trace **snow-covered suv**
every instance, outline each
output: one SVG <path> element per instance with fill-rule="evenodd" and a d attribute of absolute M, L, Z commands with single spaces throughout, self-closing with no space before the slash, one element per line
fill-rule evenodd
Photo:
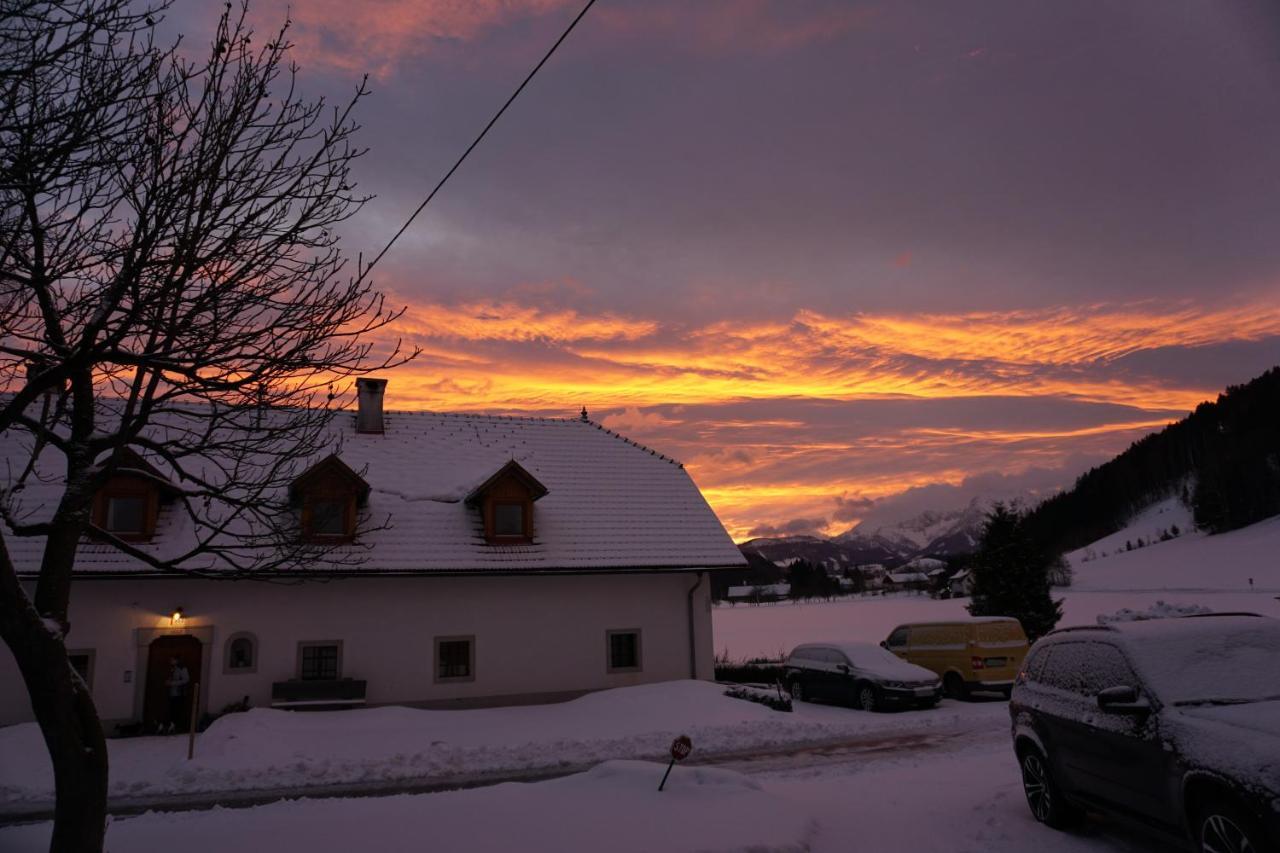
<path fill-rule="evenodd" d="M 1200 851 L 1280 851 L 1280 620 L 1248 614 L 1222 614 L 1119 623 L 1054 631 L 1034 645 L 1015 683 L 1010 706 L 1015 750 L 1019 760 L 1028 804 L 1037 820 L 1060 829 L 1081 818 L 1085 809 L 1105 812 L 1169 837 L 1192 841 Z"/>

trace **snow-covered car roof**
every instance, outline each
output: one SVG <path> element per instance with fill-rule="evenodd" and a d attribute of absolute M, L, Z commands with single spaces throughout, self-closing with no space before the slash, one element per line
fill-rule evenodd
<path fill-rule="evenodd" d="M 333 453 L 368 483 L 367 513 L 388 526 L 361 534 L 359 543 L 334 549 L 338 556 L 347 548 L 361 563 L 345 571 L 358 574 L 394 573 L 670 570 L 743 566 L 746 561 L 682 465 L 589 420 L 397 411 L 388 411 L 383 434 L 357 433 L 354 412 L 339 413 L 331 422 L 332 442 L 299 470 Z M 465 502 L 467 495 L 513 459 L 548 489 L 536 505 L 532 544 L 487 544 L 479 510 Z M 41 476 L 30 478 L 21 493 L 13 495 L 15 514 L 29 521 L 49 516 L 61 493 L 60 459 L 48 451 L 40 460 Z M 152 573 L 150 566 L 107 545 L 84 542 L 75 567 L 79 574 Z M 194 538 L 185 512 L 161 509 L 152 540 L 136 545 L 159 558 L 183 551 Z M 0 436 L 0 471 L 19 471 L 29 454 L 30 438 L 13 430 Z M 14 562 L 25 575 L 38 570 L 44 537 L 12 537 L 6 541 Z"/>
<path fill-rule="evenodd" d="M 805 648 L 822 648 L 833 649 L 843 654 L 855 668 L 868 673 L 886 678 L 904 680 L 937 680 L 937 675 L 932 671 L 908 662 L 878 645 L 844 641 L 806 643 L 797 647 L 793 654 Z"/>
<path fill-rule="evenodd" d="M 1054 640 L 1089 639 L 1091 634 L 1111 637 L 1123 644 L 1138 672 L 1164 702 L 1174 704 L 1252 702 L 1280 698 L 1280 620 L 1252 614 L 1210 614 L 1111 623 L 1052 632 Z"/>

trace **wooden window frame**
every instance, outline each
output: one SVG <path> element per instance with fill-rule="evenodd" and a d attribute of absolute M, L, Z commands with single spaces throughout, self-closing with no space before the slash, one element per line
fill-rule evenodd
<path fill-rule="evenodd" d="M 486 532 L 488 541 L 495 544 L 528 544 L 532 542 L 532 501 L 528 499 L 502 498 L 495 498 L 486 500 Z M 497 533 L 496 512 L 498 505 L 517 506 L 522 507 L 522 532 L 518 534 L 501 534 Z"/>
<path fill-rule="evenodd" d="M 354 540 L 357 514 L 357 494 L 353 491 L 338 491 L 317 490 L 306 493 L 303 498 L 301 517 L 302 534 L 305 541 L 321 543 L 346 543 Z M 344 532 L 340 534 L 314 533 L 311 526 L 313 507 L 318 502 L 342 502 L 345 507 L 343 519 Z"/>
<path fill-rule="evenodd" d="M 607 674 L 643 672 L 643 637 L 641 628 L 628 628 L 626 629 L 611 629 L 606 631 L 605 644 L 606 668 Z M 612 638 L 616 635 L 627 635 L 634 634 L 636 638 L 635 648 L 636 665 L 629 667 L 617 667 L 613 666 L 612 647 Z"/>
<path fill-rule="evenodd" d="M 147 542 L 154 536 L 159 509 L 159 490 L 155 485 L 136 478 L 118 477 L 110 481 L 98 491 L 94 498 L 92 513 L 94 526 L 124 542 Z M 109 508 L 110 501 L 116 498 L 143 498 L 145 502 L 143 522 L 143 529 L 139 531 L 113 531 L 108 528 Z"/>
<path fill-rule="evenodd" d="M 223 669 L 223 675 L 231 675 L 252 674 L 257 672 L 260 649 L 258 638 L 252 632 L 242 631 L 230 634 L 224 644 Z M 232 644 L 241 639 L 248 639 L 252 647 L 251 665 L 247 667 L 232 667 L 231 662 Z"/>
<path fill-rule="evenodd" d="M 319 681 L 339 680 L 343 679 L 344 657 L 343 640 L 320 640 L 318 641 L 298 641 L 297 648 L 295 676 L 298 680 Z M 325 646 L 336 646 L 336 673 L 334 679 L 306 679 L 303 675 L 303 667 L 304 649 Z"/>
<path fill-rule="evenodd" d="M 433 682 L 439 684 L 459 683 L 472 682 L 476 680 L 476 644 L 475 635 L 450 635 L 446 636 L 435 636 L 433 642 L 433 657 L 432 662 Z M 451 676 L 447 677 L 440 674 L 440 650 L 441 644 L 447 642 L 467 642 L 469 646 L 468 676 Z"/>

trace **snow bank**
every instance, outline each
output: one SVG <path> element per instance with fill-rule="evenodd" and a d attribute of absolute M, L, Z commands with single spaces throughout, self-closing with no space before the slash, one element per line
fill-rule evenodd
<path fill-rule="evenodd" d="M 536 784 L 507 784 L 489 788 L 430 795 L 336 800 L 301 800 L 248 809 L 156 814 L 111 822 L 106 839 L 107 849 L 143 851 L 180 848 L 185 853 L 223 853 L 230 850 L 285 849 L 320 853 L 359 850 L 419 852 L 426 849 L 499 853 L 520 850 L 588 851 L 609 849 L 612 853 L 647 853 L 651 851 L 800 851 L 810 849 L 811 821 L 806 812 L 763 790 L 757 782 L 733 771 L 677 766 L 661 794 L 657 790 L 664 764 L 615 760 L 578 775 Z M 0 848 L 15 853 L 47 850 L 50 824 L 0 830 Z"/>
<path fill-rule="evenodd" d="M 1154 604 L 1144 609 L 1122 608 L 1113 613 L 1107 614 L 1098 614 L 1097 619 L 1098 624 L 1103 625 L 1115 623 L 1167 618 L 1212 613 L 1211 609 L 1202 605 L 1193 603 L 1181 604 L 1171 604 L 1158 599 Z"/>
<path fill-rule="evenodd" d="M 571 767 L 619 758 L 663 759 L 675 735 L 688 734 L 695 744 L 695 757 L 832 739 L 895 728 L 928 728 L 952 723 L 973 709 L 950 705 L 934 710 L 885 715 L 801 703 L 796 713 L 779 713 L 757 704 L 724 696 L 722 686 L 706 682 L 678 681 L 598 692 L 560 704 L 458 711 L 429 711 L 397 707 L 306 713 L 261 709 L 224 716 L 197 739 L 195 760 L 185 761 L 186 737 L 110 740 L 111 797 L 254 789 L 293 789 L 307 786 L 449 777 L 480 773 Z M 0 802 L 49 801 L 52 796 L 52 772 L 34 723 L 0 729 Z"/>

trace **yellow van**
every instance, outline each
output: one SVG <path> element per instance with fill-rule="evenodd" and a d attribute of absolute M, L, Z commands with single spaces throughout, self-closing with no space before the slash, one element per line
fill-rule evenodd
<path fill-rule="evenodd" d="M 1028 640 L 1018 620 L 1010 617 L 975 617 L 964 620 L 905 624 L 894 629 L 882 646 L 911 663 L 931 670 L 943 679 L 944 692 L 951 698 L 967 698 L 972 690 L 997 691 L 1008 695 L 1028 649 Z"/>

